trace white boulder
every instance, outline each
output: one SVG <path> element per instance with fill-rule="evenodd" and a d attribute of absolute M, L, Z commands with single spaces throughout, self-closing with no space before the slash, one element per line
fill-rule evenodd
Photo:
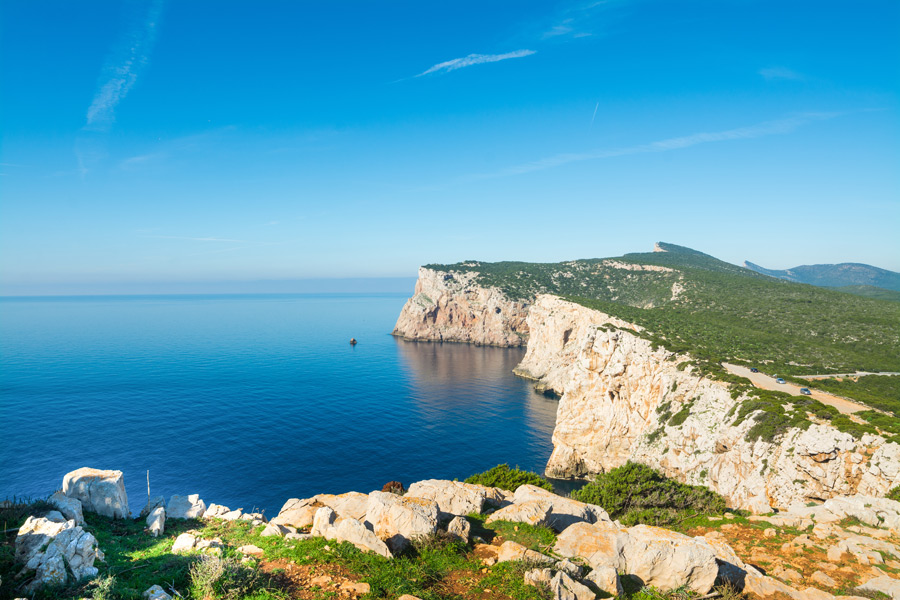
<path fill-rule="evenodd" d="M 62 490 L 63 494 L 71 498 L 75 498 L 81 502 L 83 510 L 93 512 L 103 516 L 122 519 L 130 516 L 127 495 L 125 490 L 123 472 L 113 470 L 101 470 L 85 467 L 71 472 L 64 476 Z"/>
<path fill-rule="evenodd" d="M 467 519 L 461 516 L 455 516 L 449 523 L 447 529 L 448 533 L 453 536 L 462 541 L 463 543 L 468 544 L 471 530 L 471 526 Z"/>
<path fill-rule="evenodd" d="M 160 506 L 151 511 L 149 515 L 147 516 L 146 521 L 147 528 L 151 536 L 157 537 L 164 532 L 166 516 L 166 512 L 164 507 Z"/>
<path fill-rule="evenodd" d="M 500 546 L 497 558 L 497 562 L 521 561 L 536 564 L 551 565 L 555 562 L 552 558 L 528 548 L 523 545 L 513 541 L 507 540 Z"/>
<path fill-rule="evenodd" d="M 172 546 L 171 553 L 175 554 L 179 553 L 192 551 L 194 549 L 197 540 L 195 535 L 186 532 L 179 535 Z"/>
<path fill-rule="evenodd" d="M 373 491 L 369 494 L 365 518 L 366 523 L 370 525 L 376 536 L 384 541 L 392 552 L 402 550 L 411 539 L 432 534 L 437 531 L 439 511 L 437 503 L 432 500 L 406 496 L 402 497 L 388 492 Z"/>
<path fill-rule="evenodd" d="M 162 496 L 157 496 L 147 500 L 148 501 L 142 509 L 139 514 L 140 518 L 144 518 L 148 516 L 154 510 L 159 507 L 165 507 L 165 498 Z"/>
<path fill-rule="evenodd" d="M 430 479 L 421 481 L 411 484 L 406 496 L 430 499 L 435 501 L 438 505 L 442 519 L 451 516 L 464 516 L 470 513 L 482 513 L 487 506 L 499 507 L 512 501 L 512 494 L 502 489 L 455 481 Z"/>
<path fill-rule="evenodd" d="M 880 592 L 889 595 L 894 600 L 900 600 L 900 579 L 895 579 L 886 575 L 883 575 L 870 579 L 858 587 L 863 590 L 874 592 Z"/>
<path fill-rule="evenodd" d="M 84 525 L 82 506 L 81 501 L 75 498 L 71 498 L 59 491 L 50 496 L 48 502 L 56 507 L 60 513 L 62 513 L 67 520 L 74 520 L 76 525 Z"/>
<path fill-rule="evenodd" d="M 95 560 L 104 558 L 98 547 L 97 540 L 92 535 L 76 525 L 74 520 L 64 521 L 59 513 L 53 511 L 45 517 L 29 517 L 19 530 L 16 540 L 15 549 L 16 560 L 25 563 L 24 570 L 35 570 L 35 579 L 25 587 L 31 592 L 43 585 L 65 584 L 70 571 L 76 581 L 96 577 L 98 570 L 94 565 Z"/>
<path fill-rule="evenodd" d="M 551 511 L 548 526 L 559 532 L 564 530 L 570 525 L 577 522 L 594 523 L 600 521 L 609 521 L 610 519 L 606 511 L 601 507 L 560 496 L 537 486 L 527 484 L 518 487 L 514 495 L 514 503 L 519 504 L 529 501 L 545 501 L 550 503 Z"/>
<path fill-rule="evenodd" d="M 585 585 L 575 580 L 563 571 L 558 571 L 551 581 L 550 586 L 551 593 L 554 600 L 595 600 L 596 594 Z"/>
<path fill-rule="evenodd" d="M 158 585 L 154 585 L 149 588 L 141 595 L 144 600 L 172 600 L 172 597 L 164 591 L 162 587 Z"/>
<path fill-rule="evenodd" d="M 537 526 L 549 526 L 552 518 L 552 504 L 546 500 L 530 500 L 509 505 L 493 513 L 486 519 L 485 523 L 490 524 L 497 521 L 506 521 L 522 523 Z"/>
<path fill-rule="evenodd" d="M 185 496 L 177 495 L 171 496 L 167 508 L 167 514 L 169 519 L 197 519 L 202 518 L 206 511 L 206 506 L 197 493 Z"/>

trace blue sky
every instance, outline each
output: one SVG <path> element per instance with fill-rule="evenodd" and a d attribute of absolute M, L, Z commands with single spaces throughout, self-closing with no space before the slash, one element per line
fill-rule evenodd
<path fill-rule="evenodd" d="M 76 285 L 108 290 L 212 282 L 334 277 L 413 277 L 418 264 L 468 259 L 554 261 L 648 250 L 658 239 L 690 246 L 735 263 L 746 259 L 771 268 L 854 260 L 900 271 L 900 42 L 900 4 L 893 2 L 616 1 L 560 2 L 218 2 L 147 0 L 78 3 L 7 0 L 0 7 L 0 283 L 6 291 L 65 291 Z"/>

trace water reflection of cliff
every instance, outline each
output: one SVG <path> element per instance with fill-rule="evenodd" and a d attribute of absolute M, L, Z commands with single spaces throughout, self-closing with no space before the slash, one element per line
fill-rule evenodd
<path fill-rule="evenodd" d="M 474 346 L 469 344 L 410 342 L 397 339 L 397 345 L 401 364 L 407 373 L 411 396 L 421 410 L 422 418 L 435 424 L 446 422 L 448 416 L 458 412 L 463 425 L 498 419 L 509 423 L 510 428 L 518 429 L 516 436 L 529 446 L 529 453 L 536 452 L 548 458 L 552 447 L 551 438 L 555 422 L 558 402 L 534 391 L 531 383 L 514 375 L 512 371 L 524 355 L 524 349 Z M 515 462 L 515 458 L 505 459 Z"/>

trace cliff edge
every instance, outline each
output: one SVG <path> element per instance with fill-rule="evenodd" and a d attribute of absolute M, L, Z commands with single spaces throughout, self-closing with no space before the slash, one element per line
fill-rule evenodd
<path fill-rule="evenodd" d="M 738 420 L 736 413 L 745 396 L 732 397 L 731 385 L 700 376 L 688 362 L 689 356 L 679 355 L 638 336 L 641 328 L 597 311 L 548 295 L 538 297 L 528 316 L 530 335 L 527 353 L 515 372 L 531 378 L 561 396 L 552 440 L 554 449 L 545 471 L 551 477 L 585 477 L 620 466 L 630 460 L 650 465 L 681 481 L 707 486 L 726 497 L 733 506 L 761 512 L 841 495 L 864 494 L 883 496 L 900 478 L 900 445 L 868 433 L 858 439 L 823 422 L 810 425 L 807 429 L 793 428 L 775 441 L 748 440 L 755 413 Z"/>
<path fill-rule="evenodd" d="M 465 342 L 483 345 L 514 347 L 526 345 L 528 337 L 527 318 L 529 303 L 509 300 L 497 287 L 481 287 L 477 282 L 477 273 L 470 272 L 440 271 L 422 267 L 418 270 L 418 277 L 413 295 L 403 307 L 392 334 L 407 340 Z"/>

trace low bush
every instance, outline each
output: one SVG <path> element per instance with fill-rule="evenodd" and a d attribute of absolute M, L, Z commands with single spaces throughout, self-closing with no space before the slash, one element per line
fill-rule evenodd
<path fill-rule="evenodd" d="M 646 465 L 635 463 L 628 463 L 601 475 L 572 495 L 577 500 L 601 506 L 609 513 L 611 518 L 620 520 L 623 524 L 629 526 L 641 523 L 656 525 L 669 525 L 698 514 L 722 514 L 726 508 L 725 499 L 705 487 L 683 484 L 668 478 Z"/>
<path fill-rule="evenodd" d="M 886 497 L 889 499 L 894 500 L 900 502 L 900 485 L 893 487 L 887 494 Z"/>
<path fill-rule="evenodd" d="M 511 469 L 508 464 L 501 464 L 483 473 L 473 475 L 465 479 L 465 483 L 478 484 L 491 487 L 496 487 L 514 492 L 521 485 L 529 484 L 537 486 L 552 492 L 552 485 L 548 480 L 534 472 L 520 470 L 518 467 Z"/>

